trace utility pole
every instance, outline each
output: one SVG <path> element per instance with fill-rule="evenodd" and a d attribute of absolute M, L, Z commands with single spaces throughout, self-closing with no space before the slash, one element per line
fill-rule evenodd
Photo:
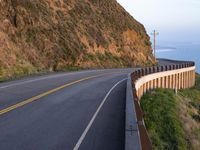
<path fill-rule="evenodd" d="M 156 63 L 156 36 L 160 34 L 155 30 L 154 29 L 153 33 L 150 34 L 154 36 L 154 57 L 155 61 L 154 59 L 155 63 Z"/>

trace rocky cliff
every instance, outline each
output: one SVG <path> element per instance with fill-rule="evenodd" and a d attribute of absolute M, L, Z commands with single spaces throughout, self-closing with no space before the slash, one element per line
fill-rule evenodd
<path fill-rule="evenodd" d="M 46 70 L 53 71 L 67 69 L 71 67 L 88 68 L 100 68 L 123 67 L 130 67 L 151 62 L 152 56 L 151 44 L 143 26 L 132 17 L 114 0 L 0 0 L 0 77 L 11 76 L 21 74 L 28 74 Z"/>

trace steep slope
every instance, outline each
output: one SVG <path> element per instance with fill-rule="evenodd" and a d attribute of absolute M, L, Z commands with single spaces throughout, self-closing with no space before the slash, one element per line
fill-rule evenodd
<path fill-rule="evenodd" d="M 11 76 L 18 74 L 27 74 L 45 70 L 52 71 L 66 69 L 70 67 L 91 68 L 129 67 L 143 64 L 151 62 L 152 57 L 151 44 L 144 28 L 144 27 L 133 18 L 114 0 L 0 0 L 0 77 Z"/>

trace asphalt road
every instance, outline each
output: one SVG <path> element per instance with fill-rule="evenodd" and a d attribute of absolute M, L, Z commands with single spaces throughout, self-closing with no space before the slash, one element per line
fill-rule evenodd
<path fill-rule="evenodd" d="M 28 77 L 20 80 L 12 81 L 0 84 L 0 150 L 70 150 L 74 149 L 87 150 L 120 150 L 124 149 L 124 134 L 126 86 L 126 80 L 128 73 L 132 72 L 132 69 L 113 69 L 109 70 L 103 70 L 83 71 L 68 73 L 61 73 L 36 77 Z"/>
<path fill-rule="evenodd" d="M 165 65 L 163 66 L 168 65 L 175 65 L 179 64 L 186 63 L 186 61 L 176 60 L 172 60 L 160 58 L 161 59 L 157 59 L 158 66 L 160 66 Z"/>
<path fill-rule="evenodd" d="M 79 150 L 124 150 L 125 134 L 125 110 L 126 88 L 126 81 L 127 75 L 133 71 L 133 69 L 109 69 L 107 70 L 94 70 L 65 73 L 60 73 L 35 77 L 29 77 L 18 80 L 2 83 L 0 85 L 0 150 Z M 163 59 L 158 59 L 159 65 L 175 64 L 180 62 Z"/>

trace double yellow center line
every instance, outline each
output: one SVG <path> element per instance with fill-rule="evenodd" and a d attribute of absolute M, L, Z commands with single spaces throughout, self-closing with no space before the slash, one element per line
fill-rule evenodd
<path fill-rule="evenodd" d="M 56 88 L 50 90 L 46 92 L 33 97 L 29 99 L 23 101 L 11 106 L 4 109 L 0 110 L 0 115 L 2 115 L 11 111 L 18 108 L 30 103 L 39 99 L 53 93 L 63 89 L 67 87 L 83 81 L 87 80 L 101 76 L 105 75 L 103 74 L 99 75 L 93 76 L 83 78 L 69 83 L 63 85 Z"/>

